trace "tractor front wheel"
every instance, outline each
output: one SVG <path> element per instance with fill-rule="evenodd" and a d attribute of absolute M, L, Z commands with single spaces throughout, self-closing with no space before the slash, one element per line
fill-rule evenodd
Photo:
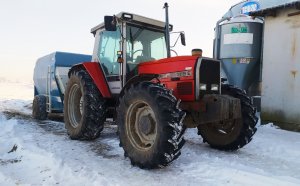
<path fill-rule="evenodd" d="M 198 126 L 198 132 L 202 137 L 204 142 L 206 142 L 213 148 L 221 150 L 236 150 L 244 146 L 250 142 L 257 129 L 255 127 L 258 120 L 256 116 L 256 110 L 252 103 L 251 99 L 246 95 L 244 91 L 236 87 L 226 84 L 222 84 L 222 94 L 227 95 L 240 99 L 241 107 L 241 112 L 242 118 L 233 120 L 222 121 L 218 123 L 210 123 Z"/>
<path fill-rule="evenodd" d="M 90 140 L 94 139 L 99 137 L 100 133 L 103 129 L 106 118 L 106 103 L 97 88 L 89 74 L 84 70 L 74 70 L 71 74 L 69 79 L 65 93 L 64 104 L 64 118 L 65 126 L 69 135 L 71 139 Z"/>
<path fill-rule="evenodd" d="M 117 117 L 118 131 L 120 139 L 120 144 L 123 148 L 126 156 L 130 158 L 132 164 L 146 169 L 162 167 L 166 166 L 180 155 L 180 151 L 184 143 L 183 135 L 184 131 L 182 120 L 184 119 L 185 113 L 178 108 L 178 101 L 171 93 L 171 92 L 162 86 L 151 82 L 140 82 L 142 83 L 137 83 L 126 89 L 124 94 L 120 96 L 119 105 L 117 108 Z"/>

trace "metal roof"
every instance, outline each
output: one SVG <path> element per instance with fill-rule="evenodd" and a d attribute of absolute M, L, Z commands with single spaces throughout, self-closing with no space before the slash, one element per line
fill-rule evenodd
<path fill-rule="evenodd" d="M 115 15 L 117 17 L 121 19 L 122 19 L 123 15 L 124 14 L 128 14 L 132 15 L 132 19 L 130 20 L 123 20 L 126 21 L 131 22 L 139 24 L 151 26 L 155 27 L 159 29 L 164 29 L 165 27 L 165 22 L 164 22 L 157 20 L 149 18 L 135 14 L 130 13 L 126 12 L 120 12 L 119 14 Z M 91 33 L 95 33 L 98 29 L 104 28 L 104 23 L 102 23 L 91 29 Z"/>
<path fill-rule="evenodd" d="M 261 17 L 268 16 L 274 16 L 275 18 L 276 14 L 276 11 L 281 9 L 290 8 L 295 8 L 299 10 L 300 10 L 300 0 L 298 1 L 296 1 L 280 5 L 268 8 L 253 12 L 250 13 L 250 16 L 263 16 Z"/>

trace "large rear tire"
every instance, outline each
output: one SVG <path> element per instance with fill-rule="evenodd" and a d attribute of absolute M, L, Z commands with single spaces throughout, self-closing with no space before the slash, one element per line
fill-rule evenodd
<path fill-rule="evenodd" d="M 36 95 L 34 98 L 32 108 L 32 116 L 34 119 L 41 120 L 46 120 L 48 115 L 48 113 L 46 109 L 46 96 L 42 95 Z"/>
<path fill-rule="evenodd" d="M 131 160 L 131 164 L 148 169 L 162 167 L 166 166 L 174 160 L 180 155 L 180 151 L 184 143 L 183 134 L 185 129 L 182 123 L 185 113 L 178 108 L 179 103 L 169 90 L 160 85 L 150 82 L 141 82 L 133 85 L 125 90 L 124 94 L 120 95 L 119 104 L 117 108 L 117 116 L 118 132 L 120 139 L 120 146 L 123 146 L 125 156 Z"/>
<path fill-rule="evenodd" d="M 231 85 L 223 84 L 222 87 L 222 94 L 231 96 L 240 99 L 241 105 L 242 119 L 237 120 L 225 121 L 218 123 L 210 123 L 203 125 L 198 125 L 198 133 L 203 137 L 203 141 L 208 143 L 212 147 L 221 150 L 236 150 L 243 147 L 250 142 L 257 129 L 256 126 L 258 119 L 255 114 L 256 114 L 256 110 L 250 98 L 246 95 L 245 91 Z"/>
<path fill-rule="evenodd" d="M 103 129 L 107 110 L 106 106 L 106 102 L 101 95 L 93 81 L 88 73 L 84 70 L 74 70 L 71 74 L 67 86 L 65 93 L 64 104 L 64 117 L 65 127 L 71 139 L 88 140 L 92 140 L 99 137 L 100 133 Z"/>

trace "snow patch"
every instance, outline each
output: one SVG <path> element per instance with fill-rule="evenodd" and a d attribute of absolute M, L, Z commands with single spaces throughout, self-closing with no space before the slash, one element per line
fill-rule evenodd
<path fill-rule="evenodd" d="M 75 141 L 69 139 L 63 123 L 48 120 L 44 121 L 35 121 L 29 117 L 31 112 L 30 106 L 33 95 L 33 85 L 6 83 L 0 83 L 0 89 L 5 91 L 0 92 L 0 185 L 131 185 L 233 185 L 300 185 L 300 133 L 286 131 L 276 128 L 271 124 L 260 126 L 252 141 L 246 146 L 236 152 L 224 152 L 212 149 L 206 144 L 202 142 L 202 138 L 198 136 L 196 129 L 188 129 L 185 135 L 186 143 L 182 150 L 182 155 L 168 167 L 156 170 L 144 170 L 131 166 L 128 158 L 124 158 L 122 149 L 119 145 L 119 140 L 116 134 L 116 125 L 106 125 L 99 139 L 92 141 Z M 6 92 L 6 87 L 13 87 L 15 91 Z"/>
<path fill-rule="evenodd" d="M 1 140 L 0 144 L 1 148 L 0 153 L 0 183 L 17 184 L 23 184 L 38 185 L 40 184 L 47 185 L 64 184 L 67 180 L 68 185 L 85 185 L 87 182 L 90 185 L 97 185 L 90 182 L 92 179 L 94 183 L 109 183 L 108 179 L 102 177 L 98 177 L 98 174 L 94 172 L 81 172 L 80 170 L 76 171 L 53 153 L 41 148 L 33 142 L 37 141 L 32 134 L 22 135 L 15 129 L 21 124 L 18 124 L 17 120 L 5 120 L 2 115 L 0 118 L 0 136 Z M 14 152 L 8 153 L 15 144 L 18 148 Z M 15 177 L 14 181 L 9 177 Z"/>

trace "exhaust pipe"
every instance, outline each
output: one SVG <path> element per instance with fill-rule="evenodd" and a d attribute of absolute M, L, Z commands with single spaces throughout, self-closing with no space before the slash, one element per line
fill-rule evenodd
<path fill-rule="evenodd" d="M 165 3 L 163 8 L 165 9 L 165 36 L 167 51 L 167 56 L 168 58 L 171 57 L 170 48 L 170 40 L 169 25 L 169 21 L 168 8 L 168 6 L 169 8 L 168 3 Z"/>

